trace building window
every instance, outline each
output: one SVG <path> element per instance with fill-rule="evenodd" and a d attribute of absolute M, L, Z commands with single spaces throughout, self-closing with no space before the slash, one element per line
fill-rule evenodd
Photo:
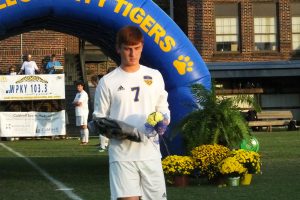
<path fill-rule="evenodd" d="M 298 17 L 292 17 L 292 46 L 293 50 L 300 50 L 300 16 Z"/>
<path fill-rule="evenodd" d="M 255 50 L 258 51 L 275 51 L 277 48 L 277 33 L 276 12 L 276 4 L 260 4 L 256 3 L 253 5 L 254 21 L 254 42 Z"/>
<path fill-rule="evenodd" d="M 238 29 L 239 25 L 238 20 L 238 8 L 237 4 L 216 4 L 215 7 L 215 17 L 216 39 L 216 51 L 221 52 L 235 52 L 239 51 L 239 33 Z"/>
<path fill-rule="evenodd" d="M 291 4 L 292 22 L 292 49 L 295 51 L 300 51 L 300 3 L 293 3 Z"/>

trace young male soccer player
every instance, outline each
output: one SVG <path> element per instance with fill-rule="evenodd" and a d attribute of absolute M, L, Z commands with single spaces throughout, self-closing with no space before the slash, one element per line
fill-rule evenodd
<path fill-rule="evenodd" d="M 139 63 L 144 43 L 143 35 L 137 27 L 133 26 L 127 26 L 119 30 L 116 40 L 116 47 L 121 59 L 121 65 L 113 71 L 105 76 L 100 80 L 96 90 L 94 104 L 94 117 L 108 117 L 114 119 L 123 121 L 137 128 L 143 132 L 145 128 L 144 125 L 149 114 L 155 111 L 158 111 L 170 117 L 170 113 L 167 100 L 168 95 L 164 88 L 164 81 L 159 71 L 144 66 Z M 142 142 L 135 142 L 128 140 L 121 140 L 111 139 L 109 147 L 109 165 L 110 181 L 111 199 L 133 200 L 137 200 L 141 198 L 144 200 L 166 200 L 166 190 L 164 177 L 161 162 L 161 157 L 158 135 L 151 137 Z"/>
<path fill-rule="evenodd" d="M 81 141 L 81 145 L 84 145 L 88 144 L 89 138 L 89 131 L 87 128 L 88 115 L 89 111 L 88 106 L 88 95 L 84 90 L 84 83 L 80 81 L 76 83 L 77 91 L 78 91 L 73 102 L 74 107 L 75 105 L 76 122 L 76 126 L 80 126 Z"/>

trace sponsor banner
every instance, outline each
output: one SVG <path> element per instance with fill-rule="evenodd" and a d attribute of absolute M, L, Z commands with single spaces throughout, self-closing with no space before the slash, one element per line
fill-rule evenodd
<path fill-rule="evenodd" d="M 64 74 L 49 74 L 45 75 L 0 75 L 0 101 L 24 100 L 34 100 L 57 99 L 65 99 L 65 87 Z"/>
<path fill-rule="evenodd" d="M 45 136 L 66 135 L 65 124 L 65 110 L 58 112 L 0 112 L 0 137 L 28 137 Z"/>

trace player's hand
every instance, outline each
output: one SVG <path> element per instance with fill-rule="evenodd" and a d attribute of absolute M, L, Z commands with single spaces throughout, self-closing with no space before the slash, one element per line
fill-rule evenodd
<path fill-rule="evenodd" d="M 169 123 L 169 122 L 168 120 L 164 120 L 159 122 L 155 125 L 155 126 L 154 128 L 156 132 L 160 135 L 163 135 L 166 130 Z"/>
<path fill-rule="evenodd" d="M 76 106 L 82 106 L 82 102 L 75 101 L 74 103 L 73 101 L 73 105 Z"/>

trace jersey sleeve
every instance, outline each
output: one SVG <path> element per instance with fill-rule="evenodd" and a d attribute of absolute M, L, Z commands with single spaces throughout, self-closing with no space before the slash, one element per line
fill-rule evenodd
<path fill-rule="evenodd" d="M 80 95 L 80 96 L 78 100 L 78 102 L 80 102 L 85 103 L 83 102 L 88 101 L 88 96 L 86 92 L 82 92 Z"/>
<path fill-rule="evenodd" d="M 165 86 L 164 81 L 162 76 L 159 71 L 158 74 L 158 80 L 159 86 L 158 84 L 159 97 L 156 106 L 156 111 L 160 112 L 164 114 L 166 114 L 170 121 L 171 116 L 170 115 L 169 105 L 167 100 L 168 98 L 168 94 L 166 90 L 165 91 Z"/>
<path fill-rule="evenodd" d="M 78 101 L 78 94 L 77 92 L 73 101 L 73 103 Z"/>
<path fill-rule="evenodd" d="M 25 63 L 24 61 L 21 67 L 21 70 L 25 70 Z"/>
<path fill-rule="evenodd" d="M 94 108 L 93 117 L 107 117 L 109 116 L 110 100 L 110 94 L 109 90 L 106 85 L 105 82 L 104 78 L 101 78 L 98 84 L 95 92 L 94 101 Z"/>
<path fill-rule="evenodd" d="M 37 66 L 36 62 L 33 62 L 33 65 L 35 70 L 39 70 L 38 66 Z"/>

